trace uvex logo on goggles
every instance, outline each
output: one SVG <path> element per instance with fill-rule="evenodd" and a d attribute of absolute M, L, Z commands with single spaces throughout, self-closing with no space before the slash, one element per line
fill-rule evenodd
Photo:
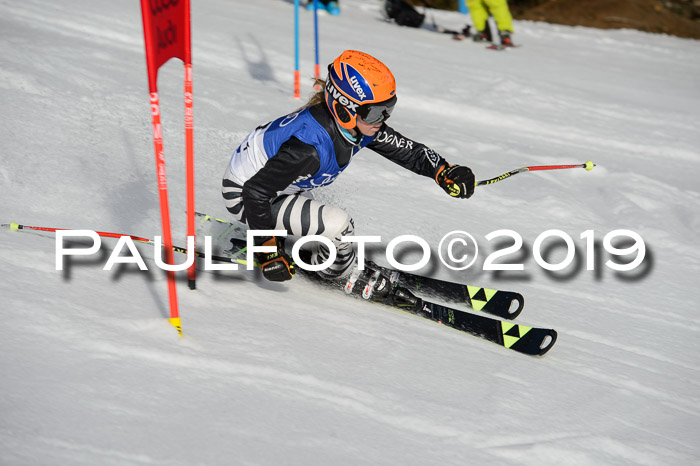
<path fill-rule="evenodd" d="M 333 98 L 335 100 L 352 112 L 356 114 L 359 104 L 350 100 L 336 88 L 329 78 L 326 83 L 326 90 Z"/>

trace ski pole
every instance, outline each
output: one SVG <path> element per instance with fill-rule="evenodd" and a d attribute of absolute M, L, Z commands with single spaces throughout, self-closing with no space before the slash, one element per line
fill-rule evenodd
<path fill-rule="evenodd" d="M 19 224 L 15 222 L 12 222 L 8 224 L 0 224 L 0 227 L 8 228 L 12 231 L 25 230 L 32 230 L 50 232 L 63 231 L 69 229 L 47 227 L 31 226 Z M 130 235 L 117 233 L 96 231 L 95 233 L 99 236 L 103 237 L 118 238 L 126 236 L 135 241 L 145 244 L 155 245 L 155 242 L 151 239 Z M 246 266 L 247 263 L 244 259 L 233 259 L 225 256 L 211 255 L 211 259 L 220 262 L 236 262 Z M 187 254 L 188 250 L 184 247 L 173 245 L 172 250 L 177 253 Z M 197 251 L 193 251 L 196 257 L 206 257 L 205 253 Z M 246 248 L 236 251 L 241 254 Z"/>
<path fill-rule="evenodd" d="M 489 185 L 510 177 L 519 173 L 531 171 L 546 170 L 571 169 L 572 168 L 584 168 L 588 171 L 590 171 L 596 166 L 592 161 L 588 161 L 582 164 L 566 165 L 557 165 L 535 166 L 524 167 L 513 170 L 494 178 L 476 182 L 474 186 L 480 186 Z"/>
<path fill-rule="evenodd" d="M 315 79 L 320 79 L 319 49 L 319 39 L 318 14 L 318 0 L 314 0 L 314 30 L 315 52 Z M 316 85 L 315 88 L 316 91 L 320 90 L 320 85 Z"/>
<path fill-rule="evenodd" d="M 8 228 L 12 231 L 16 231 L 24 229 L 29 230 L 33 230 L 51 232 L 64 231 L 69 229 L 59 228 L 45 227 L 31 226 L 18 224 L 14 222 L 9 223 L 11 224 L 1 224 L 2 227 Z M 154 244 L 152 240 L 131 235 L 127 235 L 116 233 L 95 231 L 98 236 L 104 237 L 119 238 L 123 236 L 127 236 L 136 241 L 149 244 Z"/>

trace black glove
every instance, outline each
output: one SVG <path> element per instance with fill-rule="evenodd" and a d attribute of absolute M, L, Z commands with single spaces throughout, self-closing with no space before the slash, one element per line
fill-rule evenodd
<path fill-rule="evenodd" d="M 284 252 L 284 248 L 282 242 L 275 237 L 262 238 L 259 245 L 266 246 L 275 246 L 277 250 L 269 253 L 263 252 L 255 253 L 256 260 L 260 265 L 265 278 L 272 281 L 283 281 L 290 280 L 293 276 L 296 270 L 296 266 L 292 259 Z"/>
<path fill-rule="evenodd" d="M 470 168 L 458 165 L 443 165 L 439 170 L 435 178 L 437 183 L 451 196 L 461 198 L 469 198 L 473 195 L 475 186 L 475 178 Z"/>

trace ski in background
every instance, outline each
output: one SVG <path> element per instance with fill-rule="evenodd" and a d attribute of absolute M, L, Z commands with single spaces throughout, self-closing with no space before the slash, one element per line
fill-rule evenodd
<path fill-rule="evenodd" d="M 485 48 L 489 50 L 501 51 L 521 46 L 520 44 L 516 45 L 509 41 L 509 43 L 494 43 L 491 29 L 490 22 L 486 22 L 486 29 L 481 33 L 478 31 L 473 31 L 471 25 L 467 25 L 460 31 L 451 29 L 438 25 L 432 12 L 430 15 L 433 29 L 439 33 L 450 34 L 453 40 L 460 41 L 470 39 L 476 43 L 490 43 Z M 426 7 L 426 16 L 427 14 L 427 10 L 430 5 L 425 2 L 423 2 Z M 477 34 L 483 34 L 478 40 L 474 39 Z"/>

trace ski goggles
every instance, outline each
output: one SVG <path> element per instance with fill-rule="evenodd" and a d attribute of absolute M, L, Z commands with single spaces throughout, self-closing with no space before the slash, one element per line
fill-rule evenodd
<path fill-rule="evenodd" d="M 365 123 L 372 125 L 382 123 L 390 117 L 398 98 L 394 95 L 392 98 L 383 102 L 366 104 L 360 106 L 357 113 Z"/>

